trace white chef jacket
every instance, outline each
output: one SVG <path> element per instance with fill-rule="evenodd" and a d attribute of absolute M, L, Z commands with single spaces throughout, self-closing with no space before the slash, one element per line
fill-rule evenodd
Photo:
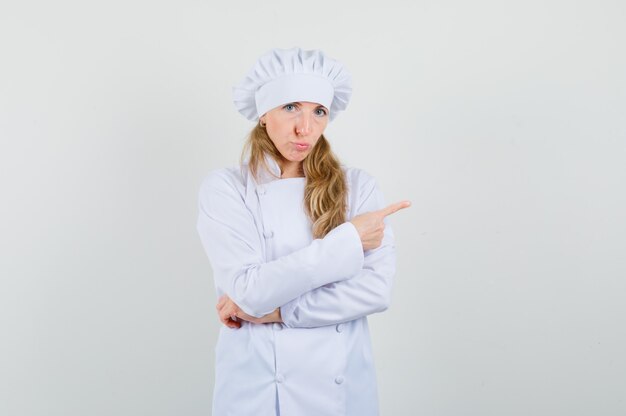
<path fill-rule="evenodd" d="M 364 252 L 357 230 L 349 221 L 335 228 L 322 239 L 313 239 L 310 222 L 303 209 L 305 178 L 276 179 L 262 169 L 256 182 L 245 164 L 241 167 L 221 169 L 211 172 L 202 183 L 199 195 L 199 215 L 197 227 L 203 245 L 212 266 L 217 295 L 227 294 L 245 313 L 260 317 L 280 307 L 283 323 L 255 324 L 243 321 L 239 330 L 221 326 L 215 351 L 216 364 L 213 416 L 363 416 L 378 415 L 376 378 L 368 325 L 366 315 L 388 309 L 395 266 L 395 250 L 392 230 L 386 226 L 381 247 Z M 361 169 L 344 168 L 348 187 L 348 219 L 358 214 L 384 208 L 383 198 L 373 178 Z M 270 170 L 280 176 L 280 168 L 271 158 L 267 159 Z"/>

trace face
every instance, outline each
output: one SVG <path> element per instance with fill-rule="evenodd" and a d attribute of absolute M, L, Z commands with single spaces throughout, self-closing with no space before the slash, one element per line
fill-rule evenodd
<path fill-rule="evenodd" d="M 320 104 L 309 102 L 292 102 L 277 107 L 269 111 L 260 117 L 260 121 L 266 124 L 266 130 L 270 138 L 280 153 L 286 160 L 288 164 L 298 164 L 304 160 L 311 151 L 328 124 L 328 109 Z"/>

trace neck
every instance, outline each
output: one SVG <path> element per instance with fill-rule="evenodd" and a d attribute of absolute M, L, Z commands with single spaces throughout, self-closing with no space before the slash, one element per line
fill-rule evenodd
<path fill-rule="evenodd" d="M 302 166 L 302 162 L 283 161 L 280 165 L 281 171 L 281 178 L 285 178 L 304 177 Z"/>

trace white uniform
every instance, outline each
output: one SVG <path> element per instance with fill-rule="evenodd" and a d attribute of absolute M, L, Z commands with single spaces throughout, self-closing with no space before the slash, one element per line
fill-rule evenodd
<path fill-rule="evenodd" d="M 274 179 L 263 170 L 257 183 L 245 167 L 216 170 L 207 176 L 200 189 L 198 231 L 211 263 L 218 296 L 225 293 L 248 314 L 259 317 L 281 308 L 283 324 L 252 324 L 244 321 L 239 329 L 221 327 L 216 349 L 216 374 L 213 404 L 213 416 L 323 416 L 327 415 L 365 416 L 378 415 L 376 379 L 366 315 L 385 310 L 389 304 L 395 265 L 395 250 L 392 230 L 386 227 L 382 246 L 364 253 L 356 228 L 349 221 L 339 226 L 322 239 L 313 239 L 310 223 L 303 206 L 305 178 Z M 373 178 L 362 170 L 347 168 L 345 172 L 349 189 L 348 217 L 382 208 L 383 200 Z M 268 157 L 269 168 L 279 175 L 279 166 Z"/>

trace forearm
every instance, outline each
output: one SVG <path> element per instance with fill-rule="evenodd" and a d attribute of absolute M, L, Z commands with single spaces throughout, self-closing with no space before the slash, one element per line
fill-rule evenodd
<path fill-rule="evenodd" d="M 213 238 L 204 240 L 205 248 L 212 261 L 215 281 L 219 293 L 225 293 L 246 313 L 255 317 L 261 317 L 302 294 L 327 284 L 344 280 L 354 276 L 363 266 L 363 256 L 358 235 L 351 224 L 347 223 L 332 231 L 325 238 L 314 240 L 309 246 L 290 254 L 269 262 L 262 262 L 260 256 L 251 257 L 246 261 L 235 257 L 243 252 L 226 246 L 223 242 Z M 207 235 L 218 235 L 217 231 L 210 228 L 220 226 L 203 219 L 199 228 Z"/>
<path fill-rule="evenodd" d="M 384 257 L 377 263 L 375 268 L 367 266 L 351 279 L 339 282 L 331 283 L 303 294 L 280 307 L 282 321 L 288 327 L 313 327 L 329 325 L 350 321 L 368 315 L 386 310 L 390 304 L 393 277 L 395 273 L 395 254 L 392 248 L 388 247 L 379 253 L 380 257 Z"/>

